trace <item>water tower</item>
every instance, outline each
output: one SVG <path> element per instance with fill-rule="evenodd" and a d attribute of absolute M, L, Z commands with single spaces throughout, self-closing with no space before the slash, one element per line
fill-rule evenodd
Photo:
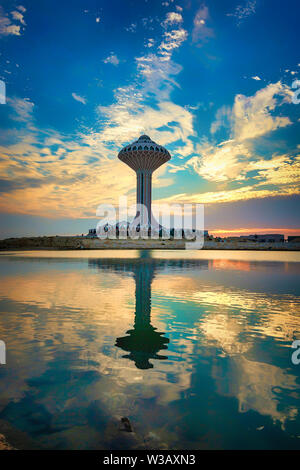
<path fill-rule="evenodd" d="M 137 210 L 136 218 L 139 217 L 143 225 L 146 224 L 151 227 L 151 218 L 152 214 L 151 210 L 152 188 L 152 175 L 155 170 L 168 161 L 171 157 L 168 151 L 162 146 L 154 142 L 146 135 L 142 135 L 138 140 L 125 147 L 119 152 L 118 157 L 121 161 L 125 163 L 136 172 L 137 178 L 137 196 L 136 201 L 139 209 L 139 205 L 147 207 L 147 212 L 144 214 Z"/>

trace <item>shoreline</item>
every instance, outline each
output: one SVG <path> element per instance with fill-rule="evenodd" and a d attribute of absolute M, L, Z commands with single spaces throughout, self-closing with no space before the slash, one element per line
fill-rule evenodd
<path fill-rule="evenodd" d="M 148 250 L 165 251 L 169 250 L 176 251 L 264 251 L 268 252 L 272 251 L 281 252 L 299 252 L 300 250 L 299 248 L 264 248 L 256 247 L 252 248 L 238 247 L 219 247 L 221 248 L 204 247 L 200 249 L 191 250 L 187 250 L 184 248 L 177 248 L 164 246 L 162 247 L 141 247 L 137 246 L 133 247 L 110 247 L 106 247 L 94 248 L 82 248 L 84 249 L 70 248 L 36 247 L 16 248 L 4 249 L 0 248 L 0 253 L 16 252 L 45 251 L 96 251 L 108 251 L 113 250 L 117 251 L 132 250 Z"/>
<path fill-rule="evenodd" d="M 33 237 L 11 238 L 0 241 L 0 252 L 11 251 L 42 251 L 46 250 L 50 251 L 97 250 L 186 250 L 186 243 L 193 243 L 186 240 L 162 239 L 141 239 L 135 240 L 129 239 L 101 240 L 97 238 L 93 238 L 78 236 L 54 236 L 46 237 Z M 257 251 L 300 251 L 300 243 L 252 242 L 237 242 L 239 241 L 218 242 L 210 240 L 205 240 L 204 245 L 200 250 L 230 251 L 231 250 Z M 194 249 L 199 251 L 199 248 Z"/>

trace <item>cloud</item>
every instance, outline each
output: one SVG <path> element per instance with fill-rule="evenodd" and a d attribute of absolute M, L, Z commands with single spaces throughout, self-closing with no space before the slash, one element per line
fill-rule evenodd
<path fill-rule="evenodd" d="M 95 211 L 100 202 L 118 204 L 118 197 L 127 193 L 135 186 L 135 175 L 129 171 L 124 173 L 124 166 L 116 161 L 108 162 L 92 166 L 86 174 L 82 173 L 84 166 L 80 163 L 75 164 L 76 172 L 69 173 L 73 160 L 71 155 L 67 164 L 60 162 L 58 156 L 54 161 L 42 163 L 34 162 L 28 164 L 23 176 L 14 177 L 16 183 L 21 181 L 24 186 L 0 195 L 0 211 L 5 212 L 36 215 L 48 217 L 95 217 Z M 31 171 L 39 174 L 33 180 L 23 178 Z M 95 187 L 101 188 L 100 193 L 95 194 Z M 130 203 L 134 202 L 133 197 Z M 43 172 L 48 172 L 44 176 Z"/>
<path fill-rule="evenodd" d="M 215 121 L 212 122 L 210 130 L 212 134 L 215 134 L 220 128 L 230 124 L 232 116 L 232 110 L 230 106 L 221 106 L 223 107 L 219 108 L 217 112 L 215 117 Z"/>
<path fill-rule="evenodd" d="M 183 18 L 181 14 L 177 12 L 168 12 L 166 18 L 163 23 L 164 26 L 167 26 L 177 24 L 183 22 Z"/>
<path fill-rule="evenodd" d="M 292 186 L 299 184 L 300 178 L 300 155 L 293 157 L 286 155 L 273 155 L 272 160 L 261 160 L 253 162 L 249 162 L 249 168 L 250 172 L 253 169 L 257 170 L 257 174 L 256 179 L 261 180 L 263 184 L 273 185 L 278 187 L 283 186 L 287 187 Z"/>
<path fill-rule="evenodd" d="M 0 9 L 0 36 L 14 35 L 19 36 L 21 35 L 20 29 L 21 29 L 19 25 L 14 25 L 8 17 L 2 15 Z"/>
<path fill-rule="evenodd" d="M 170 95 L 173 89 L 178 86 L 175 80 L 176 75 L 181 72 L 181 67 L 172 60 L 172 54 L 187 39 L 187 32 L 180 27 L 169 31 L 164 31 L 161 41 L 155 49 L 153 44 L 151 53 L 136 58 L 137 68 L 137 84 L 118 88 L 115 93 L 115 102 L 109 107 L 98 107 L 99 115 L 104 117 L 106 124 L 101 134 L 101 139 L 119 144 L 137 137 L 140 132 L 148 132 L 153 138 L 157 138 L 162 143 L 171 142 L 182 137 L 187 140 L 188 135 L 193 135 L 192 114 L 182 107 L 175 105 L 170 99 Z M 150 96 L 153 102 L 151 106 L 145 104 Z M 163 131 L 158 129 L 164 127 Z"/>
<path fill-rule="evenodd" d="M 292 123 L 288 117 L 274 115 L 274 111 L 283 104 L 291 102 L 292 93 L 291 88 L 279 81 L 258 90 L 254 95 L 249 97 L 239 94 L 235 96 L 233 107 L 224 106 L 219 109 L 216 114 L 216 119 L 211 126 L 211 131 L 213 134 L 223 126 L 230 126 L 230 137 L 240 141 L 247 139 L 253 139 L 269 133 L 281 127 L 286 127 Z"/>
<path fill-rule="evenodd" d="M 132 33 L 136 32 L 137 27 L 137 23 L 131 23 L 129 27 L 125 27 L 125 30 L 129 32 L 133 32 Z"/>
<path fill-rule="evenodd" d="M 164 38 L 159 47 L 159 51 L 164 55 L 169 57 L 171 52 L 175 49 L 179 48 L 183 42 L 187 39 L 187 31 L 182 28 L 181 29 L 169 31 L 164 33 Z"/>
<path fill-rule="evenodd" d="M 194 156 L 185 165 L 185 167 L 191 166 L 197 174 L 209 181 L 221 182 L 229 180 L 240 180 L 244 179 L 244 172 L 248 164 L 248 159 L 251 155 L 250 152 L 245 145 L 232 142 L 226 142 L 226 143 L 216 146 L 207 143 L 198 146 L 198 150 L 201 154 L 201 158 Z"/>
<path fill-rule="evenodd" d="M 11 117 L 13 120 L 27 123 L 31 122 L 34 105 L 35 104 L 31 102 L 29 98 L 24 98 L 24 99 L 16 97 L 12 97 L 14 98 L 7 98 L 7 101 L 13 110 L 13 114 Z"/>
<path fill-rule="evenodd" d="M 12 11 L 11 14 L 14 20 L 18 21 L 22 24 L 24 25 L 27 23 L 25 23 L 23 14 L 18 11 Z"/>
<path fill-rule="evenodd" d="M 232 128 L 233 137 L 238 140 L 252 139 L 264 135 L 281 127 L 285 127 L 291 124 L 289 117 L 274 116 L 272 112 L 280 105 L 291 101 L 291 89 L 279 81 L 257 91 L 253 97 L 247 97 L 241 94 L 236 95 L 232 113 L 233 130 Z"/>
<path fill-rule="evenodd" d="M 179 64 L 175 63 L 172 59 L 173 52 L 180 47 L 187 37 L 187 33 L 184 29 L 181 28 L 165 32 L 161 42 L 158 46 L 156 51 L 136 58 L 138 72 L 142 77 L 144 81 L 142 87 L 144 95 L 152 93 L 158 101 L 169 100 L 170 94 L 174 87 L 179 87 L 174 77 L 179 74 L 182 68 Z"/>
<path fill-rule="evenodd" d="M 26 8 L 24 6 L 20 5 L 16 7 L 17 9 L 23 13 L 27 12 L 26 11 Z"/>
<path fill-rule="evenodd" d="M 273 197 L 299 195 L 300 191 L 299 184 L 292 186 L 281 186 L 275 191 L 273 188 L 267 189 L 261 186 L 253 185 L 247 185 L 234 189 L 227 189 L 192 194 L 186 193 L 178 194 L 164 199 L 158 202 L 179 203 L 191 203 L 208 204 L 229 203 L 254 199 L 268 198 Z"/>
<path fill-rule="evenodd" d="M 207 26 L 207 22 L 208 22 L 210 17 L 209 15 L 209 11 L 207 6 L 203 5 L 198 10 L 194 18 L 193 22 L 192 41 L 195 43 L 201 44 L 205 42 L 209 39 L 215 35 L 213 29 Z"/>
<path fill-rule="evenodd" d="M 236 181 L 245 181 L 249 179 L 249 173 L 254 181 L 253 189 L 268 185 L 276 186 L 277 190 L 272 189 L 273 194 L 278 196 L 280 193 L 280 187 L 284 187 L 285 192 L 291 185 L 294 189 L 300 181 L 300 156 L 286 155 L 279 156 L 274 154 L 271 159 L 265 159 L 254 154 L 247 145 L 233 141 L 227 142 L 216 147 L 210 144 L 202 145 L 201 150 L 201 160 L 197 157 L 193 157 L 185 163 L 184 168 L 192 167 L 196 173 L 209 181 L 219 182 Z M 238 192 L 233 194 L 240 194 Z"/>
<path fill-rule="evenodd" d="M 102 142 L 114 142 L 117 147 L 122 143 L 134 139 L 142 132 L 149 133 L 153 139 L 158 141 L 163 145 L 173 142 L 180 139 L 184 140 L 194 133 L 193 126 L 193 117 L 191 113 L 180 106 L 175 104 L 170 101 L 164 101 L 157 104 L 157 109 L 145 105 L 141 103 L 139 104 L 133 101 L 127 101 L 125 106 L 120 99 L 119 105 L 114 104 L 108 107 L 99 106 L 98 110 L 100 114 L 105 116 L 109 124 L 101 133 L 101 138 Z M 158 130 L 163 127 L 165 130 Z"/>
<path fill-rule="evenodd" d="M 139 90 L 136 91 L 135 98 L 136 102 L 140 100 L 141 96 L 153 95 L 157 101 L 169 101 L 171 91 L 175 88 L 179 86 L 174 77 L 179 74 L 182 69 L 180 65 L 174 62 L 172 58 L 173 52 L 178 49 L 187 38 L 187 31 L 180 27 L 177 29 L 173 29 L 170 31 L 164 31 L 162 37 L 161 41 L 158 45 L 155 50 L 151 43 L 151 53 L 136 58 L 137 68 L 139 74 L 143 81 L 142 85 Z"/>
<path fill-rule="evenodd" d="M 72 97 L 77 101 L 83 103 L 81 104 L 86 104 L 86 99 L 75 93 L 72 93 Z"/>
<path fill-rule="evenodd" d="M 153 47 L 155 42 L 153 38 L 149 38 L 147 41 L 146 46 L 147 47 L 149 48 Z"/>
<path fill-rule="evenodd" d="M 216 119 L 211 126 L 211 132 L 213 136 L 223 126 L 229 130 L 229 139 L 219 142 L 205 140 L 195 145 L 194 151 L 195 155 L 177 168 L 171 168 L 171 172 L 181 171 L 191 169 L 205 180 L 216 183 L 243 182 L 251 178 L 257 181 L 256 185 L 271 185 L 284 187 L 283 192 L 294 192 L 296 184 L 300 179 L 298 157 L 285 155 L 281 157 L 274 155 L 271 162 L 253 151 L 253 141 L 257 142 L 257 139 L 291 123 L 288 117 L 275 115 L 276 110 L 283 104 L 290 102 L 291 94 L 290 89 L 279 81 L 261 89 L 252 96 L 236 95 L 233 107 L 223 106 L 216 112 Z M 230 193 L 230 198 L 244 198 L 249 195 L 249 191 L 243 192 L 227 189 Z M 262 193 L 263 195 L 273 193 L 278 195 L 278 190 L 268 189 L 267 193 Z M 253 189 L 255 193 L 263 190 Z M 209 196 L 213 199 L 213 193 Z M 222 194 L 222 198 L 226 197 Z"/>
<path fill-rule="evenodd" d="M 258 76 L 257 76 L 250 77 L 254 80 L 259 81 L 262 79 Z"/>
<path fill-rule="evenodd" d="M 110 53 L 112 54 L 102 61 L 106 64 L 109 63 L 115 66 L 118 66 L 120 62 L 116 54 L 112 53 Z"/>
<path fill-rule="evenodd" d="M 246 19 L 250 16 L 254 15 L 256 12 L 257 0 L 247 0 L 244 4 L 238 5 L 233 13 L 228 13 L 227 16 L 231 16 L 235 18 L 236 18 L 238 26 Z"/>
<path fill-rule="evenodd" d="M 145 17 L 141 19 L 142 24 L 145 29 L 152 31 L 154 30 L 154 25 L 153 27 L 154 21 L 158 21 L 158 19 L 156 16 L 155 18 L 151 17 Z"/>
<path fill-rule="evenodd" d="M 51 130 L 40 130 L 31 126 L 30 132 L 23 130 L 17 130 L 15 143 L 4 147 L 0 147 L 0 178 L 4 183 L 6 189 L 0 196 L 0 211 L 23 214 L 39 215 L 49 217 L 95 217 L 96 206 L 101 202 L 110 203 L 117 203 L 119 195 L 128 193 L 135 186 L 135 176 L 133 172 L 124 172 L 124 167 L 120 161 L 115 158 L 111 160 L 106 157 L 110 154 L 116 156 L 98 139 L 92 140 L 90 135 L 63 136 Z M 100 195 L 95 193 L 94 187 L 101 188 Z M 5 182 L 11 183 L 9 188 Z"/>
<path fill-rule="evenodd" d="M 26 24 L 22 12 L 24 13 L 26 10 L 22 5 L 16 8 L 20 11 L 14 10 L 9 14 L 6 14 L 0 5 L 0 36 L 8 36 L 10 35 L 21 36 L 21 26 Z M 21 25 L 15 23 L 21 23 Z"/>
<path fill-rule="evenodd" d="M 128 194 L 131 203 L 135 202 L 135 174 L 116 158 L 117 153 L 122 145 L 136 138 L 142 133 L 147 132 L 155 140 L 165 145 L 179 140 L 182 147 L 190 143 L 189 138 L 194 135 L 193 114 L 187 109 L 172 102 L 171 93 L 178 85 L 175 80 L 182 67 L 174 62 L 172 56 L 187 37 L 185 29 L 172 27 L 170 31 L 162 30 L 161 40 L 151 48 L 151 53 L 136 58 L 136 76 L 129 86 L 120 87 L 115 90 L 113 103 L 108 106 L 97 106 L 98 130 L 88 129 L 71 136 L 64 136 L 50 129 L 39 130 L 33 123 L 32 108 L 33 104 L 26 100 L 16 101 L 10 105 L 14 108 L 14 114 L 17 119 L 29 120 L 31 128 L 16 131 L 13 144 L 0 148 L 0 180 L 12 182 L 0 196 L 0 209 L 5 212 L 39 215 L 51 217 L 95 217 L 95 210 L 100 202 L 104 202 L 117 204 L 119 195 Z M 161 186 L 172 184 L 172 178 L 164 176 L 167 166 L 155 172 L 153 184 Z M 73 92 L 73 99 L 82 98 Z M 95 187 L 101 188 L 100 193 L 94 191 Z"/>
<path fill-rule="evenodd" d="M 153 139 L 165 144 L 181 139 L 187 140 L 188 136 L 193 135 L 193 116 L 188 110 L 173 103 L 170 99 L 170 95 L 173 89 L 178 86 L 174 78 L 181 70 L 181 67 L 172 60 L 172 52 L 178 48 L 187 37 L 186 30 L 180 29 L 164 32 L 160 43 L 153 52 L 136 58 L 137 68 L 137 78 L 132 85 L 118 88 L 115 92 L 114 103 L 106 107 L 98 106 L 97 110 L 104 126 L 101 132 L 89 137 L 89 141 L 94 140 L 100 140 L 108 145 L 113 145 L 116 150 L 124 143 L 136 138 L 141 133 L 149 133 Z M 150 96 L 155 101 L 153 105 L 145 104 Z"/>

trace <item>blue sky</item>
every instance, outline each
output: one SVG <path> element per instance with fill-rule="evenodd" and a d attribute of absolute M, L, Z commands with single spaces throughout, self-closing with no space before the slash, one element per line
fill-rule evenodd
<path fill-rule="evenodd" d="M 169 149 L 172 160 L 155 173 L 153 195 L 155 200 L 167 202 L 200 202 L 205 204 L 206 227 L 216 233 L 245 233 L 249 231 L 279 231 L 289 234 L 300 233 L 299 212 L 299 148 L 300 104 L 293 103 L 293 96 L 299 85 L 291 86 L 299 78 L 300 58 L 297 50 L 300 8 L 297 1 L 291 0 L 286 4 L 279 0 L 199 1 L 195 0 L 137 1 L 3 1 L 0 11 L 0 79 L 6 83 L 6 104 L 0 104 L 0 236 L 78 233 L 86 232 L 96 221 L 96 209 L 100 202 L 118 204 L 118 197 L 125 194 L 133 204 L 135 197 L 135 174 L 117 159 L 119 149 L 144 133 Z"/>

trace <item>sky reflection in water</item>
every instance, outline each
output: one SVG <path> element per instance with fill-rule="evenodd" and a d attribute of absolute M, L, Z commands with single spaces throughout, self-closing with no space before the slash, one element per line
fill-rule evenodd
<path fill-rule="evenodd" d="M 300 259 L 298 254 L 243 252 L 220 253 L 200 252 L 115 252 L 57 252 L 1 254 L 0 259 L 0 336 L 7 344 L 7 365 L 0 368 L 0 422 L 8 422 L 15 428 L 25 432 L 39 445 L 49 448 L 171 448 L 300 448 L 299 384 L 300 367 L 291 363 L 291 342 L 300 338 L 300 318 L 299 285 Z M 119 421 L 122 416 L 129 416 L 134 428 L 134 434 L 119 431 Z"/>

